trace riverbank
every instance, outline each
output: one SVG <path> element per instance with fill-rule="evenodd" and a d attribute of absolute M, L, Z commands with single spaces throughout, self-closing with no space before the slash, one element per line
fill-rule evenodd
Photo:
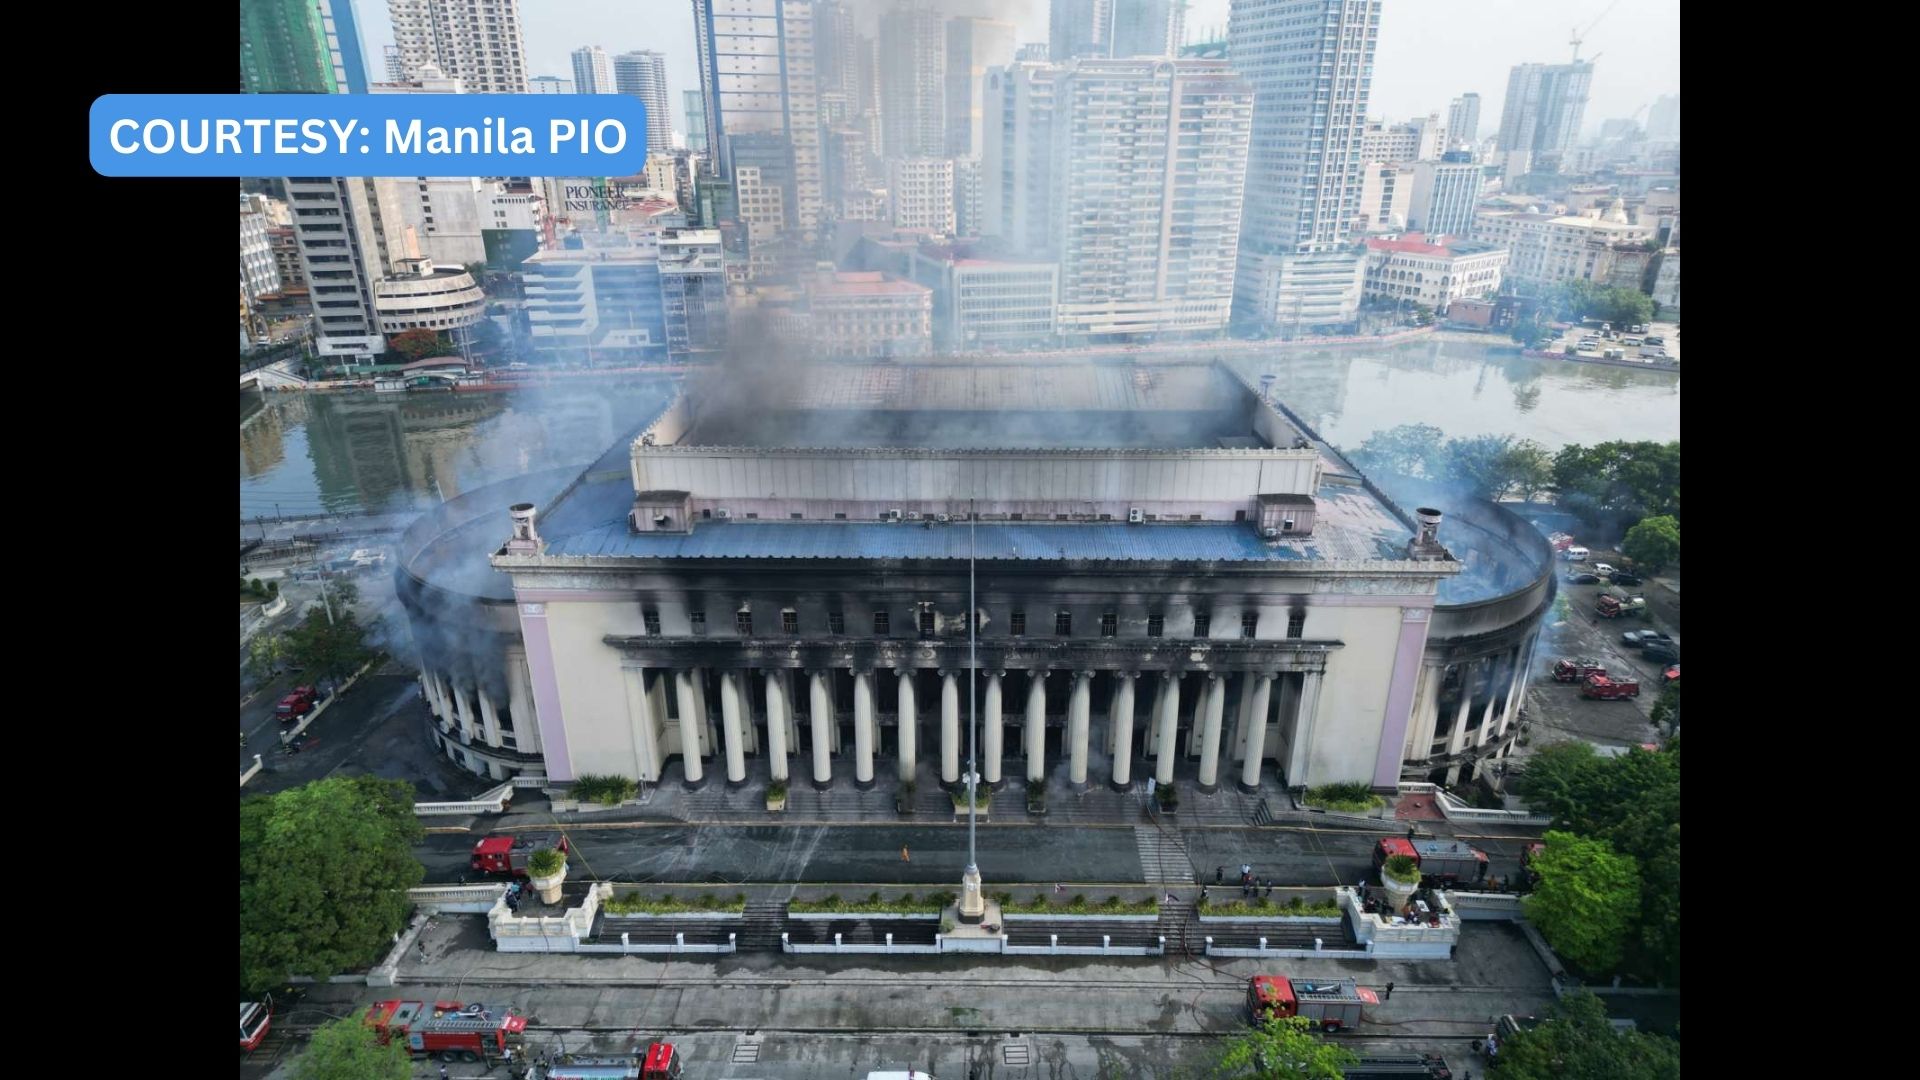
<path fill-rule="evenodd" d="M 1561 360 L 1574 363 L 1619 367 L 1643 371 L 1658 371 L 1679 374 L 1680 364 L 1674 361 L 1641 360 L 1631 359 L 1610 359 L 1547 351 L 1527 350 L 1522 354 L 1532 359 Z"/>

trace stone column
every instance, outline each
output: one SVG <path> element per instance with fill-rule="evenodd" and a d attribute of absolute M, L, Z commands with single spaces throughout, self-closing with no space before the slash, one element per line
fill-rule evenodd
<path fill-rule="evenodd" d="M 1045 682 L 1048 672 L 1042 669 L 1031 671 L 1026 707 L 1026 777 L 1029 782 L 1043 782 L 1046 774 L 1044 755 L 1045 711 Z"/>
<path fill-rule="evenodd" d="M 854 677 L 855 775 L 855 786 L 862 790 L 872 789 L 874 783 L 874 755 L 875 731 L 873 675 L 870 671 L 855 671 Z"/>
<path fill-rule="evenodd" d="M 681 734 L 683 766 L 686 786 L 696 788 L 705 784 L 700 742 L 702 734 L 699 713 L 696 707 L 696 683 L 691 670 L 676 670 L 673 674 Z"/>
<path fill-rule="evenodd" d="M 897 766 L 899 779 L 903 784 L 914 781 L 917 762 L 917 726 L 916 673 L 911 669 L 901 669 L 899 673 L 897 706 L 898 758 Z"/>
<path fill-rule="evenodd" d="M 1476 662 L 1470 662 L 1462 666 L 1460 673 L 1460 697 L 1454 722 L 1450 731 L 1447 754 L 1455 757 L 1464 751 L 1468 718 L 1473 698 L 1473 691 L 1476 681 Z"/>
<path fill-rule="evenodd" d="M 1505 736 L 1518 712 L 1525 689 L 1531 659 L 1528 645 L 1516 646 L 1512 656 L 1513 670 L 1507 697 L 1507 704 L 1501 715 L 1495 735 L 1500 738 Z"/>
<path fill-rule="evenodd" d="M 1002 700 L 1004 671 L 990 672 L 984 693 L 983 712 L 983 750 L 982 781 L 996 788 L 1002 783 L 1003 731 Z"/>
<path fill-rule="evenodd" d="M 439 711 L 430 674 L 423 666 L 420 670 L 419 676 L 423 699 L 428 705 L 431 715 L 437 716 Z"/>
<path fill-rule="evenodd" d="M 1180 676 L 1173 672 L 1166 672 L 1164 678 L 1157 719 L 1156 756 L 1156 779 L 1161 786 L 1173 782 L 1175 766 L 1178 757 L 1177 728 L 1180 705 Z"/>
<path fill-rule="evenodd" d="M 1304 674 L 1294 727 L 1294 737 L 1290 749 L 1290 762 L 1286 782 L 1293 787 L 1308 786 L 1310 750 L 1317 721 L 1317 708 L 1324 672 L 1311 671 Z"/>
<path fill-rule="evenodd" d="M 1087 772 L 1088 745 L 1090 733 L 1090 687 L 1092 671 L 1075 672 L 1069 703 L 1070 783 L 1075 791 L 1084 791 L 1088 787 Z"/>
<path fill-rule="evenodd" d="M 726 670 L 721 674 L 720 699 L 728 786 L 737 787 L 746 782 L 744 758 L 741 675 L 738 671 Z"/>
<path fill-rule="evenodd" d="M 697 721 L 702 740 L 701 747 L 703 755 L 714 754 L 716 741 L 713 720 L 709 710 L 707 698 L 707 671 L 703 668 L 694 668 L 691 673 L 691 680 L 694 696 L 694 704 Z"/>
<path fill-rule="evenodd" d="M 1423 664 L 1410 723 L 1409 735 L 1404 748 L 1404 758 L 1414 761 L 1425 760 L 1431 756 L 1431 747 L 1436 731 L 1438 713 L 1437 698 L 1440 685 L 1444 678 L 1444 667 L 1436 664 Z"/>
<path fill-rule="evenodd" d="M 771 780 L 784 783 L 789 777 L 787 732 L 788 724 L 787 672 L 780 669 L 766 669 L 763 673 L 765 687 L 768 752 Z"/>
<path fill-rule="evenodd" d="M 1275 676 L 1271 673 L 1253 672 L 1242 677 L 1251 681 L 1251 693 L 1248 697 L 1246 724 L 1246 750 L 1243 761 L 1240 785 L 1243 791 L 1254 792 L 1259 789 L 1265 746 L 1268 713 L 1270 708 L 1272 683 Z M 1248 688 L 1243 687 L 1243 695 Z"/>
<path fill-rule="evenodd" d="M 1203 708 L 1203 732 L 1200 753 L 1199 786 L 1202 791 L 1211 793 L 1217 789 L 1218 762 L 1224 712 L 1226 684 L 1222 674 L 1208 673 Z"/>
<path fill-rule="evenodd" d="M 455 683 L 453 690 L 459 729 L 469 741 L 472 739 L 475 726 L 474 711 L 468 689 Z"/>
<path fill-rule="evenodd" d="M 826 671 L 813 671 L 808 673 L 810 689 L 810 710 L 813 766 L 813 781 L 816 788 L 824 790 L 832 785 L 830 740 L 832 728 L 836 721 L 832 696 L 828 682 L 831 673 Z"/>
<path fill-rule="evenodd" d="M 482 737 L 488 746 L 498 748 L 502 746 L 501 733 L 496 710 L 492 698 L 482 686 L 476 689 L 482 733 Z"/>
<path fill-rule="evenodd" d="M 624 679 L 629 721 L 631 726 L 637 779 L 651 783 L 660 779 L 660 759 L 658 739 L 658 721 L 652 707 L 653 703 L 646 686 L 646 672 L 641 669 L 626 669 L 622 672 Z"/>
<path fill-rule="evenodd" d="M 1238 678 L 1238 687 L 1235 724 L 1231 738 L 1231 753 L 1235 762 L 1244 761 L 1247 744 L 1247 729 L 1252 707 L 1252 681 L 1254 676 L 1248 673 L 1242 673 Z"/>
<path fill-rule="evenodd" d="M 525 652 L 517 648 L 509 650 L 507 657 L 510 714 L 513 724 L 516 750 L 522 753 L 541 754 L 539 725 L 532 699 Z"/>
<path fill-rule="evenodd" d="M 957 673 L 952 671 L 942 671 L 941 709 L 942 733 L 941 781 L 946 784 L 954 784 L 959 782 L 960 745 L 961 741 L 957 684 Z"/>
<path fill-rule="evenodd" d="M 1134 672 L 1124 672 L 1117 675 L 1119 682 L 1115 689 L 1111 713 L 1112 739 L 1112 776 L 1109 784 L 1116 790 L 1125 791 L 1131 787 L 1131 764 L 1134 712 L 1135 679 L 1139 676 Z"/>

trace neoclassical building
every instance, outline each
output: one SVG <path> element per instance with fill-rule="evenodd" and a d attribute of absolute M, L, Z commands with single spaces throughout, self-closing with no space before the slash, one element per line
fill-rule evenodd
<path fill-rule="evenodd" d="M 1438 495 L 1409 513 L 1257 388 L 1217 363 L 959 363 L 814 363 L 775 375 L 725 370 L 681 392 L 589 468 L 532 474 L 456 498 L 417 523 L 404 540 L 399 573 L 439 739 L 456 760 L 495 777 L 537 771 L 558 784 L 588 772 L 687 784 L 787 781 L 868 786 L 880 774 L 953 784 L 964 770 L 970 682 L 985 779 L 1126 787 L 1139 782 L 1307 786 L 1350 780 L 1389 790 L 1405 776 L 1455 778 L 1505 753 L 1541 618 L 1553 596 L 1551 552 L 1524 522 L 1489 504 L 1452 506 Z M 969 613 L 977 626 L 977 661 L 968 650 Z"/>

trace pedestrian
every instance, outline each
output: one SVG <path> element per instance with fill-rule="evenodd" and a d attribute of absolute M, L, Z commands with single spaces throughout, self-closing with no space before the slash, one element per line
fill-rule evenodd
<path fill-rule="evenodd" d="M 449 1080 L 449 1076 L 450 1076 L 448 1068 L 445 1064 L 441 1064 L 439 1072 L 440 1076 L 440 1080 Z"/>
<path fill-rule="evenodd" d="M 1269 899 L 1272 897 L 1273 888 L 1274 887 L 1270 880 L 1266 887 L 1265 893 L 1265 897 Z"/>
<path fill-rule="evenodd" d="M 1408 828 L 1407 838 L 1410 842 L 1416 839 L 1417 833 L 1416 827 L 1410 822 Z"/>
<path fill-rule="evenodd" d="M 1223 881 L 1224 866 L 1217 866 L 1215 876 L 1215 884 L 1221 884 Z"/>
<path fill-rule="evenodd" d="M 909 848 L 904 844 L 901 850 L 901 861 L 904 863 L 910 863 L 910 853 Z"/>
<path fill-rule="evenodd" d="M 1383 1000 L 1390 1000 L 1391 994 L 1395 986 L 1394 982 L 1390 980 L 1386 986 Z"/>
<path fill-rule="evenodd" d="M 1207 902 L 1209 893 L 1208 887 L 1203 884 L 1200 894 L 1200 901 L 1203 905 Z"/>

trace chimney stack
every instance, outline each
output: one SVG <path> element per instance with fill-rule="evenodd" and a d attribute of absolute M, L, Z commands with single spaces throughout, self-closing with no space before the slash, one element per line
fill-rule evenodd
<path fill-rule="evenodd" d="M 1418 529 L 1416 537 L 1408 545 L 1409 557 L 1418 560 L 1432 560 L 1446 558 L 1448 553 L 1438 540 L 1437 533 L 1443 518 L 1442 511 L 1429 507 L 1420 507 L 1415 512 Z"/>
<path fill-rule="evenodd" d="M 1260 396 L 1262 401 L 1270 403 L 1272 399 L 1272 387 L 1277 377 L 1273 372 L 1260 375 Z"/>
<path fill-rule="evenodd" d="M 542 553 L 544 546 L 535 529 L 536 507 L 531 503 L 520 503 L 509 508 L 512 521 L 512 536 L 505 546 L 505 553 L 513 555 L 537 555 Z"/>

